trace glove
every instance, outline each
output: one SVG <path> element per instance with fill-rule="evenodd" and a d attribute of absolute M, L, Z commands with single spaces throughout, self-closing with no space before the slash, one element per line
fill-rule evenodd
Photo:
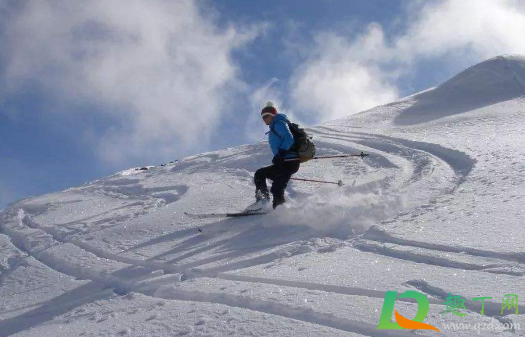
<path fill-rule="evenodd" d="M 284 156 L 286 155 L 286 151 L 283 151 L 281 150 L 273 157 L 272 162 L 275 165 L 283 165 L 284 163 Z"/>

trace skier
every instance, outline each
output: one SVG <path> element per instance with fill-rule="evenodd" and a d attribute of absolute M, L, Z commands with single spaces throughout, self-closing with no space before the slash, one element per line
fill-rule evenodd
<path fill-rule="evenodd" d="M 290 150 L 294 143 L 294 138 L 288 126 L 288 120 L 286 115 L 278 113 L 272 102 L 268 102 L 261 112 L 261 116 L 265 124 L 269 126 L 268 139 L 271 150 L 274 156 L 272 160 L 273 165 L 264 167 L 257 170 L 254 177 L 254 181 L 256 188 L 255 196 L 257 201 L 246 210 L 263 210 L 268 208 L 270 199 L 266 179 L 273 180 L 271 191 L 273 198 L 273 209 L 285 202 L 284 191 L 292 175 L 298 171 L 300 166 L 300 160 L 285 161 L 285 159 L 295 159 L 299 158 L 298 153 Z"/>

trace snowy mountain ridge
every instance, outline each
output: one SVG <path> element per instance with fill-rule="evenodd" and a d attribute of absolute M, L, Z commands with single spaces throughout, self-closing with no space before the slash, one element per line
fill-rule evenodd
<path fill-rule="evenodd" d="M 469 88 L 472 84 L 478 87 L 492 87 L 493 90 L 495 86 L 508 85 L 512 82 L 518 82 L 521 86 L 525 87 L 525 57 L 514 55 L 501 55 L 503 56 L 498 56 L 473 66 L 467 69 L 441 85 L 439 87 L 453 86 L 457 87 L 463 85 Z"/>
<path fill-rule="evenodd" d="M 521 56 L 500 56 L 475 65 L 437 87 L 344 119 L 327 122 L 311 130 L 320 155 L 370 152 L 367 158 L 310 161 L 302 166 L 296 177 L 345 182 L 342 187 L 292 181 L 288 188 L 288 204 L 267 215 L 240 219 L 192 219 L 183 214 L 242 210 L 253 198 L 253 172 L 272 158 L 266 143 L 246 145 L 193 156 L 164 166 L 127 170 L 79 187 L 13 203 L 0 214 L 0 336 L 102 336 L 111 335 L 158 336 L 186 335 L 205 336 L 245 335 L 386 336 L 432 335 L 433 331 L 376 330 L 386 290 L 416 290 L 428 296 L 431 306 L 425 322 L 441 329 L 445 336 L 473 336 L 473 330 L 445 330 L 445 323 L 476 324 L 493 321 L 497 329 L 483 332 L 485 336 L 525 336 L 524 306 L 519 305 L 519 315 L 510 309 L 502 313 L 501 302 L 505 294 L 525 295 L 525 230 L 523 226 L 525 189 L 525 117 L 525 58 Z M 465 297 L 465 317 L 442 313 L 449 293 Z M 406 317 L 413 318 L 418 305 L 405 301 L 396 301 L 396 309 Z M 471 298 L 488 295 L 482 316 L 480 303 Z"/>

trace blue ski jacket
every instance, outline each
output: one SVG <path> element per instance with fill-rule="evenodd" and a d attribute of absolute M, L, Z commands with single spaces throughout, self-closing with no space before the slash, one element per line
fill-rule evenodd
<path fill-rule="evenodd" d="M 276 114 L 269 126 L 270 130 L 268 134 L 268 140 L 273 154 L 276 155 L 280 150 L 288 151 L 284 157 L 285 158 L 298 158 L 298 152 L 289 151 L 294 143 L 294 139 L 292 134 L 288 126 L 288 119 L 286 115 L 282 114 Z"/>

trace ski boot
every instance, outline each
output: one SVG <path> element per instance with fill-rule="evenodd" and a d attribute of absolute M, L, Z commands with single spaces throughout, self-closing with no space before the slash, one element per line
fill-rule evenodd
<path fill-rule="evenodd" d="M 262 212 L 269 211 L 270 209 L 270 200 L 269 193 L 266 191 L 257 190 L 255 195 L 256 199 L 255 203 L 254 203 L 246 208 L 247 213 L 248 212 Z"/>

